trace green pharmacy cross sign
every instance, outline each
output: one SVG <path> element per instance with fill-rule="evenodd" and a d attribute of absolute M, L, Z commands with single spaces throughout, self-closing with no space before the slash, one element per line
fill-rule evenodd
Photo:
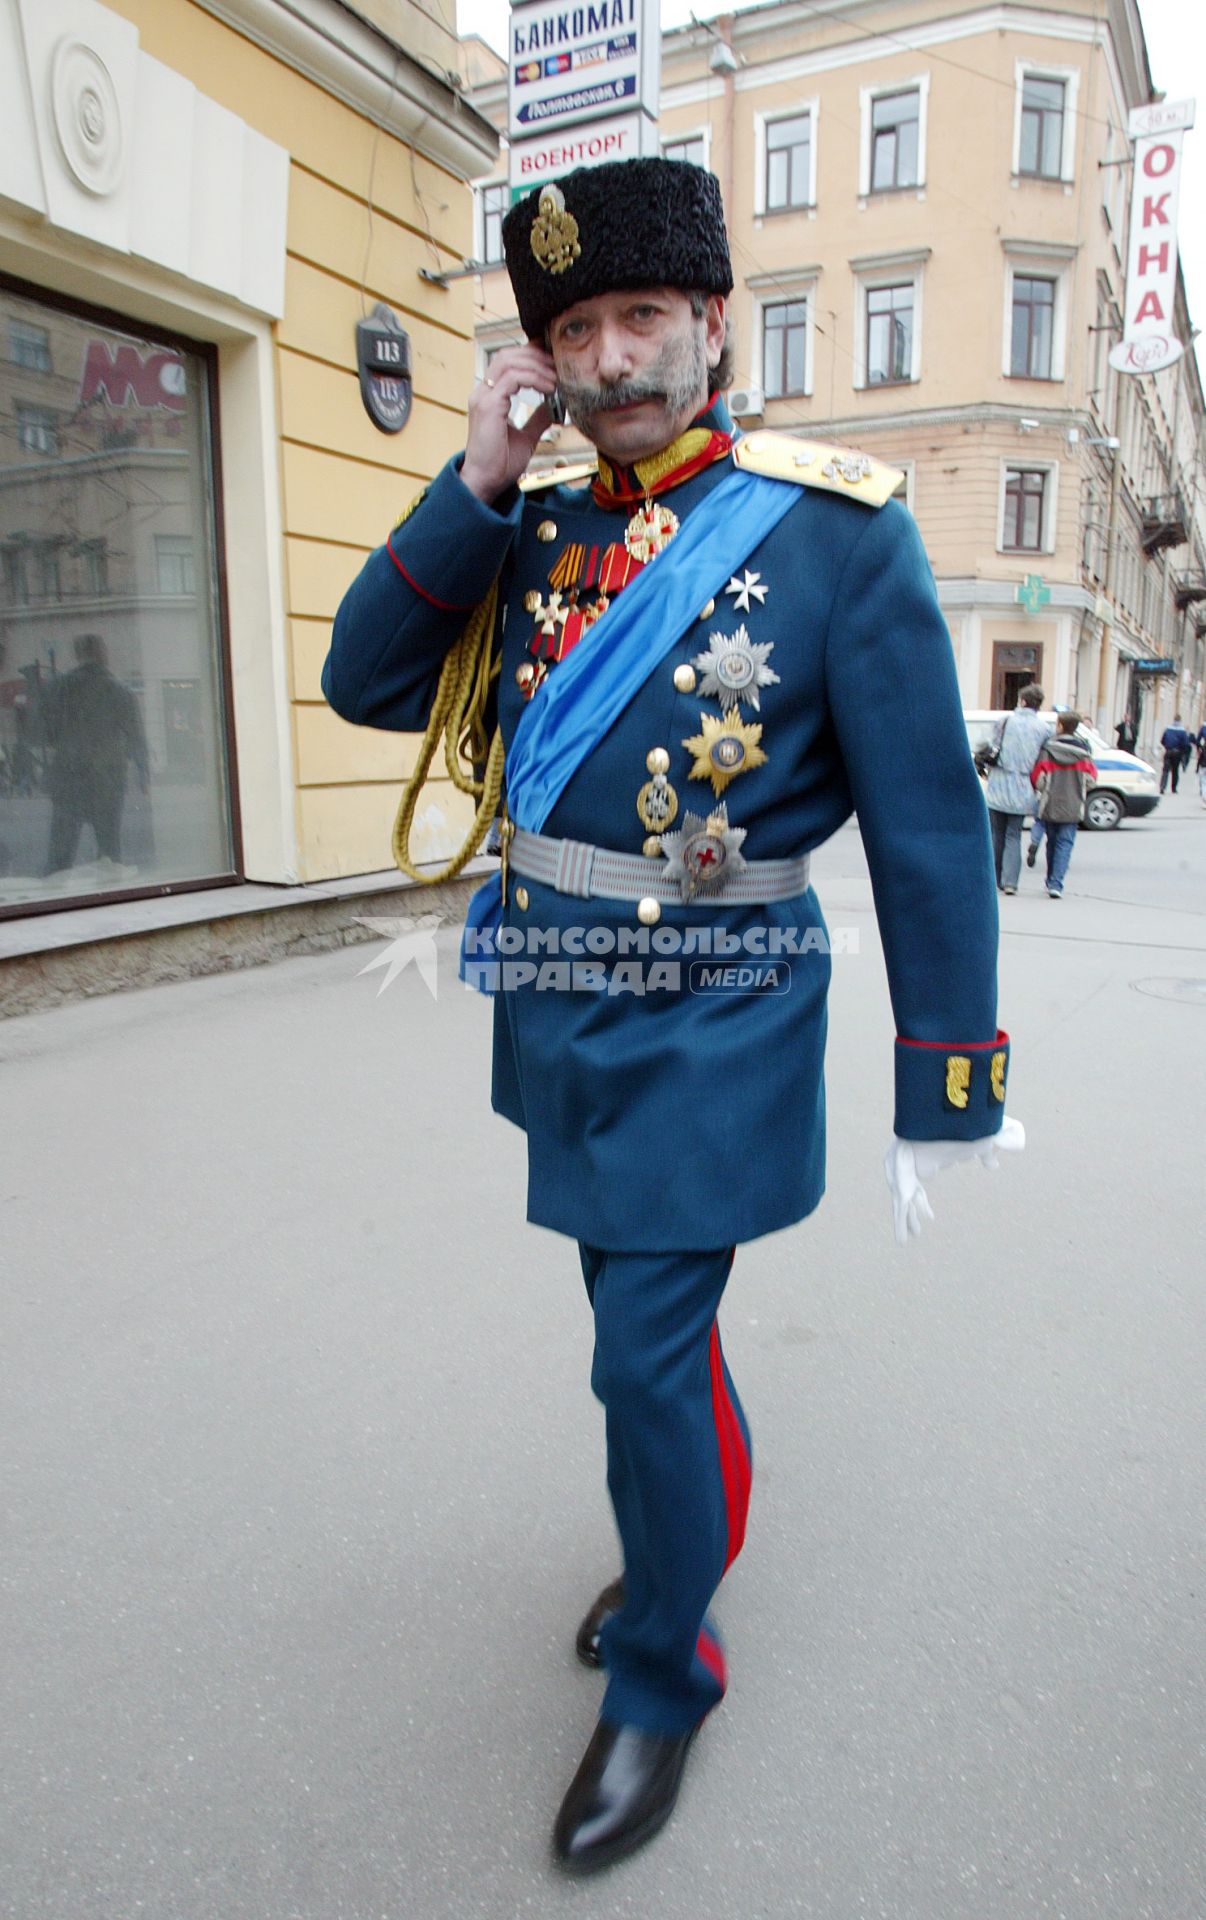
<path fill-rule="evenodd" d="M 1016 601 L 1030 614 L 1036 613 L 1051 600 L 1051 589 L 1045 585 L 1042 576 L 1033 574 L 1025 577 L 1024 581 L 1016 590 Z"/>

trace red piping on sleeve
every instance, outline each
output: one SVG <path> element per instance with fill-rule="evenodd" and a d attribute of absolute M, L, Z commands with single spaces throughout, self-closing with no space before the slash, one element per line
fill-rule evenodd
<path fill-rule="evenodd" d="M 904 1036 L 897 1036 L 898 1043 L 906 1046 L 950 1052 L 952 1051 L 965 1052 L 976 1050 L 997 1049 L 1009 1043 L 1009 1035 L 1003 1030 L 998 1030 L 996 1038 L 990 1041 L 964 1042 L 946 1042 L 914 1040 Z"/>
<path fill-rule="evenodd" d="M 468 612 L 472 610 L 473 603 L 449 603 L 438 598 L 423 587 L 411 574 L 392 549 L 391 539 L 386 539 L 386 549 L 395 566 L 406 581 L 425 601 L 442 611 Z"/>

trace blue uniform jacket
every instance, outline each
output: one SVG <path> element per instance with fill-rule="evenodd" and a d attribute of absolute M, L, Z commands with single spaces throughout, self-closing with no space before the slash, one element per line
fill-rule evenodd
<path fill-rule="evenodd" d="M 951 650 L 923 546 L 908 511 L 801 487 L 791 509 L 745 563 L 766 591 L 739 609 L 731 592 L 681 637 L 566 787 L 544 831 L 639 856 L 649 829 L 636 810 L 651 748 L 666 749 L 680 813 L 708 814 L 717 801 L 709 781 L 689 778 L 697 757 L 685 745 L 720 702 L 676 687 L 674 673 L 710 648 L 710 635 L 747 633 L 778 677 L 740 708 L 742 721 L 761 724 L 764 763 L 738 775 L 721 795 L 749 860 L 793 857 L 818 847 L 857 809 L 870 869 L 897 1027 L 895 1131 L 907 1138 L 978 1138 L 1000 1128 L 1008 1045 L 996 1022 L 996 899 L 985 807 L 969 752 Z M 814 890 L 775 905 L 667 905 L 657 932 L 707 927 L 765 984 L 752 993 L 716 971 L 700 980 L 699 959 L 681 952 L 677 987 L 653 986 L 657 947 L 637 967 L 606 947 L 638 931 L 634 903 L 576 899 L 526 879 L 522 905 L 513 879 L 504 921 L 595 966 L 567 992 L 565 962 L 495 1001 L 493 1105 L 529 1135 L 528 1218 L 597 1246 L 629 1252 L 723 1247 L 791 1224 L 815 1207 L 824 1188 L 824 1053 L 830 957 Z M 550 593 L 549 576 L 567 547 L 621 543 L 632 507 L 603 508 L 587 492 L 558 486 L 484 505 L 463 486 L 455 460 L 439 472 L 418 509 L 366 562 L 338 610 L 322 688 L 333 709 L 353 723 L 400 730 L 424 729 L 444 656 L 496 576 L 500 576 L 498 718 L 508 742 L 524 708 L 515 671 L 529 661 L 535 623 L 524 599 Z M 658 496 L 681 520 L 728 469 L 722 462 Z M 783 951 L 777 968 L 762 958 L 776 930 Z"/>

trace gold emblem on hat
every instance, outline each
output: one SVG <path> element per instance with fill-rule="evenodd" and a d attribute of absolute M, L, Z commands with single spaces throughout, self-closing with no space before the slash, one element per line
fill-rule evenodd
<path fill-rule="evenodd" d="M 566 209 L 563 192 L 553 184 L 542 189 L 530 236 L 531 251 L 540 266 L 552 274 L 560 274 L 566 271 L 581 254 L 578 222 Z"/>
<path fill-rule="evenodd" d="M 992 1054 L 990 1062 L 990 1089 L 992 1098 L 999 1103 L 1003 1103 L 1005 1098 L 1006 1052 L 1000 1049 Z"/>
<path fill-rule="evenodd" d="M 720 796 L 733 779 L 766 763 L 767 756 L 758 743 L 762 735 L 762 726 L 742 722 L 735 709 L 726 713 L 722 719 L 701 712 L 701 733 L 683 740 L 683 744 L 695 757 L 689 780 L 709 779 L 716 797 Z"/>

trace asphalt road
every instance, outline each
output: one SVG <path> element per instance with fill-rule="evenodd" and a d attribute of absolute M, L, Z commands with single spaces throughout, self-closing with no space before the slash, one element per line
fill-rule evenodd
<path fill-rule="evenodd" d="M 600 1683 L 571 1657 L 576 1617 L 616 1566 L 602 1475 L 601 1416 L 588 1391 L 589 1324 L 571 1245 L 523 1225 L 523 1140 L 487 1113 L 488 1011 L 456 987 L 445 936 L 436 1005 L 413 967 L 380 996 L 367 948 L 93 1002 L 0 1024 L 0 1461 L 5 1537 L 0 1566 L 0 1913 L 15 1920 L 524 1920 L 554 1915 L 767 1920 L 1199 1920 L 1206 1913 L 1202 1157 L 1206 1009 L 1206 810 L 1187 789 L 1144 824 L 1080 840 L 1063 902 L 1049 903 L 1033 873 L 1003 906 L 1002 1011 L 1017 1045 L 1010 1105 L 1030 1130 L 1027 1155 L 995 1176 L 960 1168 L 933 1185 L 936 1220 L 921 1244 L 895 1249 L 880 1164 L 890 1119 L 890 1015 L 857 832 L 837 835 L 815 866 L 830 925 L 858 928 L 861 950 L 835 959 L 830 1056 L 830 1194 L 812 1222 L 741 1251 L 726 1303 L 726 1347 L 755 1431 L 755 1493 L 747 1547 L 718 1600 L 733 1684 L 696 1747 L 674 1823 L 645 1853 L 590 1884 L 563 1881 L 546 1857 L 550 1820 L 593 1724 Z"/>

